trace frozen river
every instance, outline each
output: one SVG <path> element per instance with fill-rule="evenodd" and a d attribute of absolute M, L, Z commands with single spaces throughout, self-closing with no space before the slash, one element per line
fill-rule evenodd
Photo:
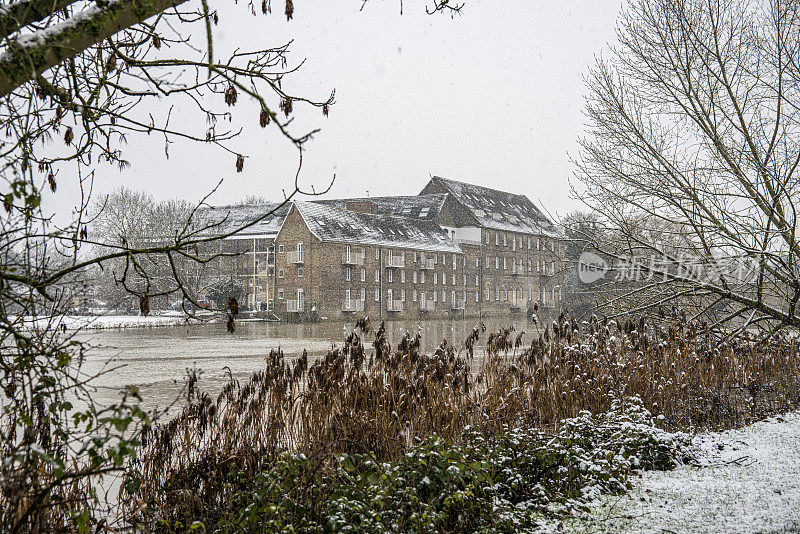
<path fill-rule="evenodd" d="M 228 334 L 224 324 L 205 324 L 143 328 L 88 330 L 79 333 L 78 338 L 92 345 L 83 369 L 90 374 L 105 372 L 93 383 L 98 387 L 94 398 L 104 404 L 117 400 L 121 388 L 130 384 L 139 386 L 147 409 L 165 408 L 175 400 L 184 385 L 188 369 L 198 369 L 200 378 L 199 387 L 215 395 L 227 380 L 228 372 L 241 381 L 262 367 L 265 358 L 272 349 L 281 348 L 288 358 L 299 356 L 305 348 L 311 356 L 322 355 L 335 344 L 340 345 L 353 324 L 340 322 L 326 322 L 310 324 L 244 322 L 238 324 L 235 334 Z M 421 333 L 424 351 L 432 351 L 444 338 L 459 348 L 478 321 L 474 318 L 445 321 L 399 321 L 387 322 L 388 339 L 393 346 L 398 343 L 404 332 Z M 523 317 L 502 319 L 494 318 L 485 320 L 487 331 L 511 325 L 530 333 L 537 329 Z M 482 334 L 476 355 L 482 352 L 486 334 Z M 370 348 L 373 338 L 370 334 L 364 344 Z M 524 340 L 529 344 L 531 339 L 529 334 Z"/>

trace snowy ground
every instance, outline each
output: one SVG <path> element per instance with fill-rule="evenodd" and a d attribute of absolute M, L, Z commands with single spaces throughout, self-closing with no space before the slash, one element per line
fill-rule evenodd
<path fill-rule="evenodd" d="M 60 320 L 68 329 L 72 330 L 80 328 L 85 329 L 130 328 L 182 325 L 187 323 L 187 318 L 183 313 L 175 312 L 168 315 L 133 316 L 117 315 L 77 316 L 66 316 L 56 320 Z M 39 327 L 44 327 L 50 319 L 29 317 L 25 317 L 24 322 L 29 325 L 36 323 Z M 188 322 L 197 323 L 195 319 Z"/>
<path fill-rule="evenodd" d="M 621 532 L 675 533 L 692 532 L 773 533 L 800 532 L 800 412 L 794 412 L 751 425 L 745 428 L 718 433 L 701 434 L 695 440 L 706 467 L 681 467 L 671 472 L 648 472 L 634 482 L 634 490 L 621 497 L 605 497 L 598 502 L 589 521 L 578 521 L 563 524 L 566 531 L 580 533 Z"/>

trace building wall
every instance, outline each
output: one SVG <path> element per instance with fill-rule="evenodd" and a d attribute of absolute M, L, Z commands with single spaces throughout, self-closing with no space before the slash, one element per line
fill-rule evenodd
<path fill-rule="evenodd" d="M 446 253 L 391 247 L 364 246 L 356 244 L 323 242 L 313 237 L 297 211 L 293 209 L 289 214 L 276 240 L 276 312 L 280 316 L 291 317 L 286 301 L 297 301 L 297 290 L 303 289 L 305 308 L 295 317 L 314 315 L 320 318 L 343 319 L 367 315 L 374 319 L 389 317 L 408 318 L 522 314 L 537 301 L 543 306 L 558 306 L 560 298 L 558 290 L 563 278 L 563 262 L 559 259 L 560 245 L 541 237 L 482 229 L 480 243 L 473 240 L 461 243 L 463 253 Z M 302 243 L 303 263 L 291 263 L 289 253 L 296 253 L 298 243 Z M 389 266 L 390 250 L 392 257 L 403 257 L 403 266 Z M 393 311 L 391 301 L 400 301 L 401 311 Z M 349 245 L 350 259 L 346 259 Z M 349 305 L 346 297 L 350 289 Z"/>
<path fill-rule="evenodd" d="M 267 303 L 272 296 L 274 288 L 274 264 L 273 239 L 242 236 L 202 244 L 198 251 L 199 256 L 210 260 L 196 267 L 201 270 L 197 289 L 200 300 L 207 300 L 203 289 L 219 280 L 232 277 L 243 290 L 240 300 L 240 308 L 255 310 L 260 309 L 262 303 Z"/>
<path fill-rule="evenodd" d="M 524 311 L 537 302 L 544 308 L 556 308 L 560 305 L 564 274 L 563 243 L 548 237 L 514 232 L 507 232 L 484 228 L 480 245 L 461 244 L 474 266 L 475 258 L 479 260 L 479 272 L 481 280 L 481 288 L 482 314 L 495 315 Z"/>

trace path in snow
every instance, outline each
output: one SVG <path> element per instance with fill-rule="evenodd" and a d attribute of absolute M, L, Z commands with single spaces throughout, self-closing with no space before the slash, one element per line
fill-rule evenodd
<path fill-rule="evenodd" d="M 702 468 L 683 466 L 669 472 L 648 472 L 634 482 L 634 490 L 621 497 L 604 497 L 592 514 L 592 520 L 565 525 L 568 531 L 592 533 L 609 532 L 700 532 L 771 533 L 800 532 L 800 411 L 756 423 L 745 428 L 718 433 L 701 434 L 694 440 L 709 466 Z"/>

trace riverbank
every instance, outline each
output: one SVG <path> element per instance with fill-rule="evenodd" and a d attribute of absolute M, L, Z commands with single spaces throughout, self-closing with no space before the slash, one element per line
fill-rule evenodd
<path fill-rule="evenodd" d="M 191 324 L 198 324 L 215 320 L 214 315 L 207 312 L 195 318 L 190 318 L 178 312 L 162 315 L 137 316 L 131 315 L 68 315 L 50 318 L 26 316 L 22 319 L 28 328 L 45 328 L 55 323 L 57 327 L 69 330 L 89 330 L 160 327 L 167 326 L 177 326 Z"/>

